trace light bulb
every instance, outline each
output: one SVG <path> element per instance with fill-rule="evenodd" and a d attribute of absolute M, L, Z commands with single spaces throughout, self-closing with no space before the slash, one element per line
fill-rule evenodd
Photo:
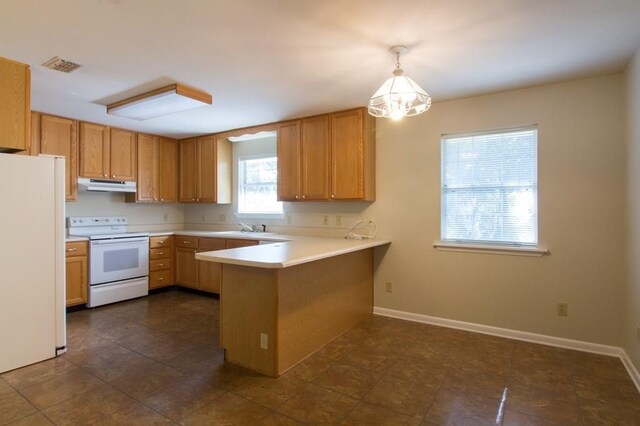
<path fill-rule="evenodd" d="M 390 113 L 389 115 L 392 120 L 397 121 L 403 118 L 404 116 L 404 112 L 400 109 L 393 109 Z"/>

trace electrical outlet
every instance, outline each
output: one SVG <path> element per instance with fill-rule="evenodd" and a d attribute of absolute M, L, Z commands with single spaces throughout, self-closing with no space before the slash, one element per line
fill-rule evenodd
<path fill-rule="evenodd" d="M 218 217 L 218 221 L 222 223 L 225 223 L 226 221 L 226 214 L 219 214 Z"/>
<path fill-rule="evenodd" d="M 323 218 L 323 224 L 324 226 L 328 226 L 329 224 L 329 217 L 328 215 L 324 215 Z"/>
<path fill-rule="evenodd" d="M 263 349 L 267 350 L 268 348 L 268 335 L 264 333 L 261 333 L 260 336 L 260 348 Z"/>
<path fill-rule="evenodd" d="M 168 222 L 168 214 L 165 213 L 163 217 L 164 222 Z"/>
<path fill-rule="evenodd" d="M 566 303 L 558 303 L 557 306 L 557 315 L 560 316 L 568 316 L 568 304 Z"/>
<path fill-rule="evenodd" d="M 337 217 L 336 215 L 336 225 L 338 226 L 342 225 L 342 218 L 339 214 Z"/>
<path fill-rule="evenodd" d="M 393 283 L 391 282 L 386 282 L 385 284 L 385 288 L 386 292 L 392 293 L 393 289 Z"/>

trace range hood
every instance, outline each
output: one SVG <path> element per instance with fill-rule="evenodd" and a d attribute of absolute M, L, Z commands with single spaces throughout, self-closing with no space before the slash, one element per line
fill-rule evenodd
<path fill-rule="evenodd" d="M 97 179 L 79 178 L 78 183 L 79 189 L 90 191 L 109 192 L 123 192 L 136 193 L 136 182 L 132 181 L 117 181 Z"/>

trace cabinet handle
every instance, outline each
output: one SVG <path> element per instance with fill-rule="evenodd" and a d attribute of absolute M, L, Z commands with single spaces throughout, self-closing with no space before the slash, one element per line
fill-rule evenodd
<path fill-rule="evenodd" d="M 164 253 L 162 252 L 160 253 L 157 254 L 159 255 L 164 255 Z"/>
<path fill-rule="evenodd" d="M 165 241 L 163 240 L 158 240 L 160 241 L 156 241 L 156 244 L 164 244 Z"/>
<path fill-rule="evenodd" d="M 306 195 L 303 195 L 302 198 L 305 199 L 306 199 Z"/>
<path fill-rule="evenodd" d="M 190 241 L 183 241 L 183 244 L 190 244 Z"/>
<path fill-rule="evenodd" d="M 295 199 L 299 199 L 299 196 L 297 195 L 296 194 Z"/>
<path fill-rule="evenodd" d="M 114 178 L 117 176 L 115 175 L 110 176 L 113 178 Z"/>
<path fill-rule="evenodd" d="M 65 250 L 68 252 L 72 252 L 77 250 L 77 248 L 69 248 Z"/>
<path fill-rule="evenodd" d="M 191 201 L 195 201 L 194 197 L 193 199 L 192 197 Z"/>
<path fill-rule="evenodd" d="M 107 175 L 106 173 L 102 176 L 107 177 L 108 177 L 108 173 Z"/>
<path fill-rule="evenodd" d="M 159 200 L 164 202 L 165 200 L 166 199 L 162 198 Z"/>
<path fill-rule="evenodd" d="M 198 198 L 195 200 L 198 202 L 201 200 Z"/>
<path fill-rule="evenodd" d="M 162 267 L 163 266 L 165 265 L 163 264 L 158 264 L 158 266 Z"/>
<path fill-rule="evenodd" d="M 158 280 L 161 281 L 165 279 L 163 277 L 159 277 Z"/>
<path fill-rule="evenodd" d="M 335 198 L 335 195 L 333 194 L 332 193 L 331 198 Z"/>

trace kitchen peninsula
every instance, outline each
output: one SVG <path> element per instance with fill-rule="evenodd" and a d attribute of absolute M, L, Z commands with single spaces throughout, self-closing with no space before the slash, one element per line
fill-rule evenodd
<path fill-rule="evenodd" d="M 385 240 L 351 240 L 347 239 L 266 234 L 259 239 L 275 241 L 269 244 L 208 252 L 196 253 L 196 259 L 203 261 L 222 263 L 221 314 L 221 345 L 225 348 L 228 361 L 270 376 L 277 377 L 371 314 L 373 306 L 374 249 L 391 243 Z"/>

